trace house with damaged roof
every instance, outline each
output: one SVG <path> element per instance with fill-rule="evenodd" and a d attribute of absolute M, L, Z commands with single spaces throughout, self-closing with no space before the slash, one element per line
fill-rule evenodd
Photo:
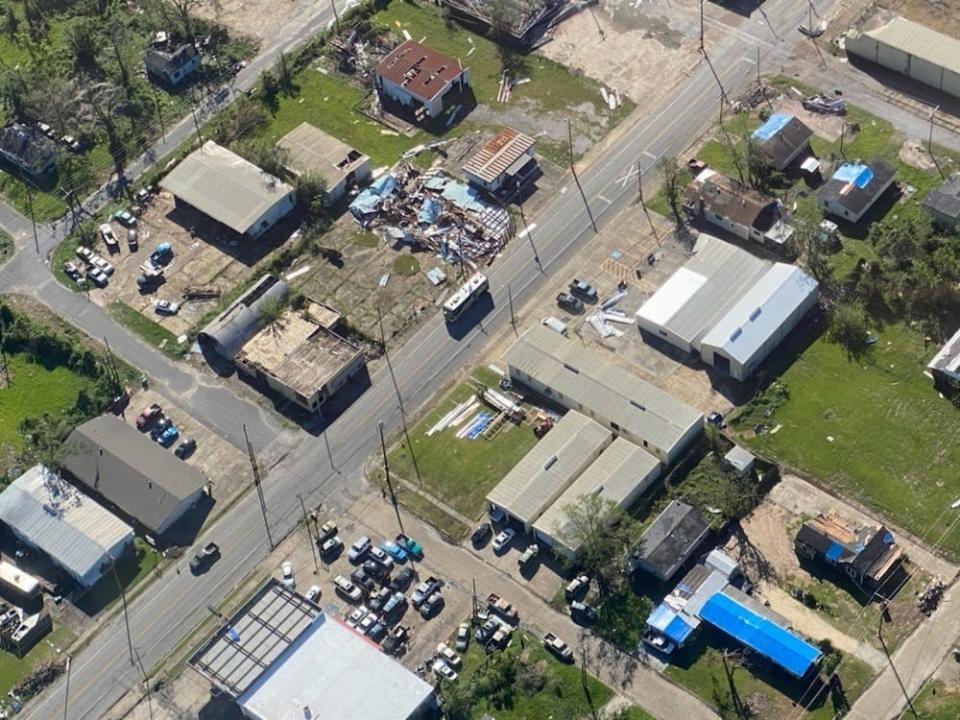
<path fill-rule="evenodd" d="M 799 557 L 830 565 L 846 575 L 859 585 L 875 588 L 883 585 L 899 566 L 904 557 L 903 549 L 898 547 L 891 532 L 882 525 L 852 525 L 833 513 L 820 515 L 803 523 L 795 538 L 795 551 Z"/>
<path fill-rule="evenodd" d="M 409 108 L 418 121 L 436 117 L 442 113 L 447 94 L 465 91 L 470 86 L 470 71 L 458 59 L 452 58 L 409 39 L 387 54 L 375 69 L 374 82 L 380 97 Z"/>

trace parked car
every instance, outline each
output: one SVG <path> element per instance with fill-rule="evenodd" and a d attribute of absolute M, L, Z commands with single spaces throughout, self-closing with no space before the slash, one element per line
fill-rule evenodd
<path fill-rule="evenodd" d="M 475 632 L 474 637 L 478 643 L 485 644 L 502 625 L 494 619 L 487 619 Z"/>
<path fill-rule="evenodd" d="M 643 642 L 656 652 L 666 655 L 671 655 L 676 648 L 676 644 L 659 633 L 653 632 L 646 632 L 643 637 Z"/>
<path fill-rule="evenodd" d="M 136 426 L 140 431 L 145 430 L 162 416 L 162 408 L 158 403 L 153 403 L 144 409 L 138 416 L 136 420 Z"/>
<path fill-rule="evenodd" d="M 158 314 L 175 315 L 179 312 L 180 304 L 177 302 L 164 299 L 159 299 L 155 301 L 155 310 Z"/>
<path fill-rule="evenodd" d="M 163 242 L 158 244 L 149 257 L 152 262 L 157 265 L 166 265 L 173 257 L 173 250 L 172 245 L 168 242 Z"/>
<path fill-rule="evenodd" d="M 145 205 L 149 203 L 152 197 L 150 193 L 147 189 L 141 189 L 134 194 L 134 201 L 141 205 Z"/>
<path fill-rule="evenodd" d="M 211 542 L 199 551 L 191 560 L 189 565 L 191 573 L 196 575 L 206 571 L 220 556 L 220 547 L 215 543 Z"/>
<path fill-rule="evenodd" d="M 432 594 L 419 608 L 420 615 L 426 620 L 436 615 L 442 608 L 444 604 L 443 596 L 442 596 L 439 591 Z"/>
<path fill-rule="evenodd" d="M 86 269 L 85 276 L 86 280 L 90 282 L 97 287 L 102 288 L 108 284 L 109 280 L 107 274 L 103 272 L 99 267 L 91 266 Z"/>
<path fill-rule="evenodd" d="M 500 554 L 506 550 L 516 534 L 516 531 L 511 528 L 507 528 L 499 533 L 493 541 L 493 549 L 495 553 Z"/>
<path fill-rule="evenodd" d="M 394 541 L 390 540 L 386 540 L 380 544 L 380 549 L 385 552 L 390 557 L 397 562 L 406 562 L 408 555 L 406 550 Z"/>
<path fill-rule="evenodd" d="M 379 620 L 375 612 L 370 612 L 362 618 L 356 627 L 358 631 L 364 634 L 368 634 L 370 630 Z"/>
<path fill-rule="evenodd" d="M 63 270 L 66 275 L 71 278 L 75 280 L 80 277 L 81 273 L 80 269 L 77 265 L 70 261 L 63 262 Z"/>
<path fill-rule="evenodd" d="M 150 275 L 152 274 L 141 273 L 136 279 L 136 283 L 142 292 L 148 292 L 166 281 L 162 274 Z"/>
<path fill-rule="evenodd" d="M 172 425 L 170 418 L 162 414 L 157 419 L 155 425 L 150 431 L 150 438 L 156 441 L 164 431 Z"/>
<path fill-rule="evenodd" d="M 371 539 L 367 536 L 362 536 L 356 541 L 355 541 L 348 552 L 348 560 L 352 563 L 356 564 L 359 563 L 371 548 Z"/>
<path fill-rule="evenodd" d="M 382 582 L 386 579 L 390 570 L 373 558 L 368 558 L 363 562 L 361 567 L 366 574 Z"/>
<path fill-rule="evenodd" d="M 565 588 L 565 598 L 568 600 L 579 599 L 589 591 L 590 578 L 586 575 L 579 575 L 569 582 Z"/>
<path fill-rule="evenodd" d="M 191 455 L 196 449 L 196 440 L 193 438 L 187 438 L 181 442 L 174 452 L 176 456 L 181 459 L 185 459 Z"/>
<path fill-rule="evenodd" d="M 582 601 L 573 601 L 570 606 L 572 619 L 579 624 L 584 625 L 590 625 L 596 622 L 598 615 L 596 609 Z"/>
<path fill-rule="evenodd" d="M 107 223 L 103 223 L 98 228 L 99 235 L 109 249 L 119 248 L 116 236 L 111 226 Z"/>
<path fill-rule="evenodd" d="M 127 209 L 122 209 L 117 211 L 113 215 L 113 219 L 114 219 L 126 227 L 133 227 L 137 225 L 137 218 Z"/>
<path fill-rule="evenodd" d="M 75 253 L 77 257 L 86 262 L 90 261 L 94 254 L 92 250 L 88 247 L 81 245 L 76 248 Z"/>
<path fill-rule="evenodd" d="M 568 644 L 552 633 L 546 633 L 542 640 L 543 646 L 550 652 L 563 662 L 572 663 L 574 659 L 573 651 Z"/>
<path fill-rule="evenodd" d="M 352 611 L 346 619 L 346 624 L 352 628 L 356 628 L 362 620 L 368 613 L 366 606 L 360 606 Z"/>
<path fill-rule="evenodd" d="M 442 582 L 436 577 L 430 576 L 419 585 L 414 591 L 411 596 L 411 602 L 415 608 L 419 608 L 429 597 L 440 590 L 442 586 Z"/>
<path fill-rule="evenodd" d="M 583 302 L 573 295 L 566 293 L 559 293 L 556 297 L 556 304 L 562 309 L 575 314 L 579 314 L 583 312 L 584 308 Z"/>
<path fill-rule="evenodd" d="M 436 653 L 437 657 L 441 658 L 449 665 L 453 668 L 459 670 L 462 666 L 462 661 L 459 655 L 455 652 L 445 643 L 443 641 L 437 645 Z"/>
<path fill-rule="evenodd" d="M 394 592 L 382 606 L 382 612 L 383 616 L 388 622 L 392 623 L 401 618 L 408 605 L 408 601 L 402 592 Z"/>
<path fill-rule="evenodd" d="M 481 547 L 489 538 L 492 534 L 492 525 L 488 522 L 483 522 L 477 526 L 471 535 L 471 542 L 474 547 Z"/>
<path fill-rule="evenodd" d="M 337 575 L 334 579 L 335 589 L 337 593 L 346 600 L 352 603 L 357 603 L 361 601 L 362 597 L 362 593 L 360 589 L 349 580 L 341 575 Z"/>
<path fill-rule="evenodd" d="M 396 536 L 396 543 L 406 550 L 408 554 L 417 560 L 422 560 L 424 555 L 422 547 L 418 542 L 402 533 L 401 533 Z"/>
<path fill-rule="evenodd" d="M 336 535 L 333 536 L 326 539 L 320 546 L 320 553 L 322 558 L 330 558 L 342 552 L 344 545 L 341 539 Z"/>
<path fill-rule="evenodd" d="M 509 643 L 513 633 L 513 628 L 500 624 L 485 645 L 485 651 L 489 653 L 505 648 Z"/>
<path fill-rule="evenodd" d="M 322 593 L 321 589 L 319 585 L 312 585 L 309 589 L 305 595 L 306 599 L 313 602 L 317 602 L 320 598 Z"/>
<path fill-rule="evenodd" d="M 170 426 L 163 430 L 157 439 L 157 442 L 163 447 L 170 447 L 175 442 L 179 435 L 179 430 L 175 425 L 171 424 Z"/>
<path fill-rule="evenodd" d="M 295 588 L 295 579 L 293 567 L 291 561 L 284 561 L 281 566 L 282 581 L 285 586 L 291 589 Z"/>
<path fill-rule="evenodd" d="M 371 546 L 368 552 L 369 557 L 382 565 L 386 572 L 392 570 L 394 563 L 393 559 L 384 550 L 379 547 Z"/>
<path fill-rule="evenodd" d="M 458 680 L 458 673 L 454 670 L 445 662 L 439 658 L 433 663 L 432 667 L 434 674 L 440 679 L 452 682 Z"/>
<path fill-rule="evenodd" d="M 408 588 L 414 578 L 415 574 L 413 570 L 407 566 L 399 570 L 396 575 L 393 576 L 388 585 L 392 590 L 402 592 Z"/>
<path fill-rule="evenodd" d="M 115 270 L 114 266 L 108 261 L 98 255 L 94 254 L 90 261 L 92 265 L 102 271 L 105 275 L 109 276 L 113 274 Z"/>
<path fill-rule="evenodd" d="M 369 599 L 368 605 L 373 612 L 381 613 L 385 604 L 389 601 L 393 593 L 388 587 L 383 587 L 373 595 Z"/>
<path fill-rule="evenodd" d="M 570 292 L 588 301 L 592 302 L 596 301 L 598 294 L 597 290 L 591 285 L 588 282 L 574 278 L 569 285 Z"/>
<path fill-rule="evenodd" d="M 337 523 L 332 520 L 327 520 L 320 528 L 319 532 L 320 540 L 324 540 L 337 534 L 338 528 Z"/>
<path fill-rule="evenodd" d="M 376 584 L 373 578 L 365 573 L 362 568 L 356 568 L 351 574 L 350 578 L 363 592 L 370 593 L 374 592 L 376 588 Z"/>
<path fill-rule="evenodd" d="M 504 511 L 500 508 L 496 507 L 492 507 L 489 511 L 489 515 L 491 523 L 495 525 L 502 523 L 506 520 L 506 515 Z"/>
<path fill-rule="evenodd" d="M 539 554 L 539 546 L 535 543 L 530 544 L 518 558 L 518 564 L 522 570 L 527 567 Z"/>
<path fill-rule="evenodd" d="M 457 650 L 464 651 L 468 648 L 470 635 L 469 630 L 469 623 L 461 623 L 458 628 L 455 644 Z"/>
<path fill-rule="evenodd" d="M 369 630 L 368 635 L 372 641 L 379 643 L 386 635 L 388 631 L 387 625 L 381 619 Z"/>
<path fill-rule="evenodd" d="M 496 594 L 492 593 L 487 596 L 487 606 L 490 612 L 498 616 L 507 622 L 515 625 L 519 620 L 519 615 L 517 610 L 507 601 Z"/>

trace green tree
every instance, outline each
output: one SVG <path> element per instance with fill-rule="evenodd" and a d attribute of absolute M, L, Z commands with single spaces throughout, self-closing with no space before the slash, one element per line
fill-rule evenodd
<path fill-rule="evenodd" d="M 831 310 L 829 318 L 829 336 L 832 341 L 838 343 L 846 350 L 849 357 L 858 358 L 867 352 L 870 346 L 868 342 L 870 321 L 865 308 L 859 302 L 840 302 Z"/>
<path fill-rule="evenodd" d="M 678 226 L 683 225 L 684 221 L 681 206 L 681 172 L 677 158 L 670 156 L 664 156 L 658 163 L 659 169 L 663 176 L 664 190 L 667 200 Z"/>
<path fill-rule="evenodd" d="M 25 464 L 40 464 L 57 474 L 72 450 L 66 442 L 67 435 L 70 431 L 70 426 L 65 417 L 52 415 L 45 413 L 38 417 L 25 418 L 21 423 L 20 429 L 26 443 L 21 455 L 21 461 Z"/>
<path fill-rule="evenodd" d="M 569 547 L 579 547 L 578 564 L 587 572 L 596 578 L 602 597 L 606 597 L 612 592 L 622 586 L 627 555 L 639 534 L 636 521 L 611 500 L 594 493 L 583 495 L 574 502 L 563 507 L 568 523 L 560 533 L 560 539 Z"/>
<path fill-rule="evenodd" d="M 4 7 L 4 32 L 8 37 L 13 38 L 17 33 L 19 26 L 19 19 L 12 1 L 6 3 Z"/>
<path fill-rule="evenodd" d="M 264 70 L 261 76 L 261 96 L 265 105 L 272 110 L 277 109 L 277 98 L 280 88 L 276 77 L 271 70 Z"/>
<path fill-rule="evenodd" d="M 97 23 L 91 18 L 81 16 L 72 19 L 66 31 L 66 38 L 72 54 L 75 68 L 79 73 L 95 74 L 98 70 L 97 56 L 99 49 L 99 39 L 97 35 Z"/>

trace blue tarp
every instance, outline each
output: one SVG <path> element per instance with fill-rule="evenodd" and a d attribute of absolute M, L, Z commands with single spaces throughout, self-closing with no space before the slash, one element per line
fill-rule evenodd
<path fill-rule="evenodd" d="M 793 119 L 794 115 L 787 113 L 773 113 L 766 122 L 759 127 L 752 133 L 752 137 L 757 140 L 766 141 L 775 135 Z"/>
<path fill-rule="evenodd" d="M 820 650 L 769 619 L 758 614 L 722 592 L 717 592 L 705 603 L 700 612 L 700 618 L 772 661 L 797 678 L 802 678 L 810 671 L 821 655 Z"/>
<path fill-rule="evenodd" d="M 873 178 L 873 172 L 867 165 L 856 163 L 847 163 L 840 166 L 835 172 L 832 177 L 833 180 L 838 180 L 845 183 L 852 183 L 861 189 L 867 186 Z"/>
<path fill-rule="evenodd" d="M 418 214 L 418 222 L 426 225 L 433 224 L 439 216 L 442 209 L 442 203 L 435 198 L 428 197 L 423 200 L 421 208 Z"/>
<path fill-rule="evenodd" d="M 359 219 L 366 215 L 376 211 L 381 205 L 383 198 L 391 194 L 396 186 L 396 180 L 391 174 L 386 174 L 378 179 L 358 194 L 349 207 L 352 214 Z"/>
<path fill-rule="evenodd" d="M 826 558 L 832 562 L 837 562 L 843 554 L 845 549 L 842 545 L 836 542 L 832 542 L 825 554 Z"/>
<path fill-rule="evenodd" d="M 647 625 L 679 646 L 684 642 L 694 629 L 683 616 L 672 609 L 665 603 L 661 603 L 651 613 L 647 620 Z"/>

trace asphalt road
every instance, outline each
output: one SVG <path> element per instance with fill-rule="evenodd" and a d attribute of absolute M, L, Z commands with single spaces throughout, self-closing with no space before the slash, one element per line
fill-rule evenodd
<path fill-rule="evenodd" d="M 529 219 L 542 270 L 537 267 L 530 241 L 515 241 L 489 274 L 494 308 L 460 340 L 453 339 L 439 317 L 427 322 L 403 348 L 390 355 L 407 412 L 422 405 L 443 382 L 481 350 L 489 334 L 509 323 L 508 285 L 518 305 L 542 287 L 552 269 L 562 266 L 594 233 L 594 229 L 635 199 L 637 161 L 650 170 L 661 156 L 678 154 L 707 127 L 715 113 L 720 92 L 710 63 L 703 62 L 666 105 L 631 129 L 579 176 L 590 210 L 589 215 L 576 185 L 571 181 L 537 218 Z M 342 507 L 362 490 L 361 465 L 377 442 L 376 423 L 383 420 L 389 432 L 399 427 L 399 408 L 392 383 L 383 371 L 373 378 L 372 386 L 326 431 L 336 470 L 331 470 L 324 440 L 301 432 L 283 432 L 273 418 L 214 383 L 168 362 L 162 355 L 114 324 L 92 303 L 58 286 L 30 250 L 23 250 L 0 273 L 0 289 L 23 288 L 94 337 L 107 337 L 114 350 L 181 397 L 188 396 L 191 413 L 236 444 L 240 422 L 248 422 L 257 449 L 272 458 L 264 488 L 274 540 L 292 531 L 300 515 L 298 492 L 310 508 L 322 502 Z M 197 541 L 218 541 L 225 557 L 200 579 L 168 571 L 130 606 L 131 639 L 148 669 L 162 660 L 219 599 L 236 586 L 269 549 L 255 495 L 247 495 Z M 104 626 L 72 663 L 67 718 L 97 718 L 139 680 L 131 660 L 121 615 Z M 756 46 L 766 59 L 782 41 L 772 40 L 770 26 L 745 20 L 740 33 L 708 43 L 709 58 L 730 97 L 747 87 L 755 76 Z M 806 0 L 771 0 L 763 7 L 777 37 L 795 39 L 795 26 L 806 19 Z M 40 720 L 63 715 L 65 685 L 62 681 L 25 708 L 24 716 Z M 651 708 L 660 718 L 674 717 L 670 707 Z M 821 0 L 816 6 L 823 11 L 833 0 Z"/>

